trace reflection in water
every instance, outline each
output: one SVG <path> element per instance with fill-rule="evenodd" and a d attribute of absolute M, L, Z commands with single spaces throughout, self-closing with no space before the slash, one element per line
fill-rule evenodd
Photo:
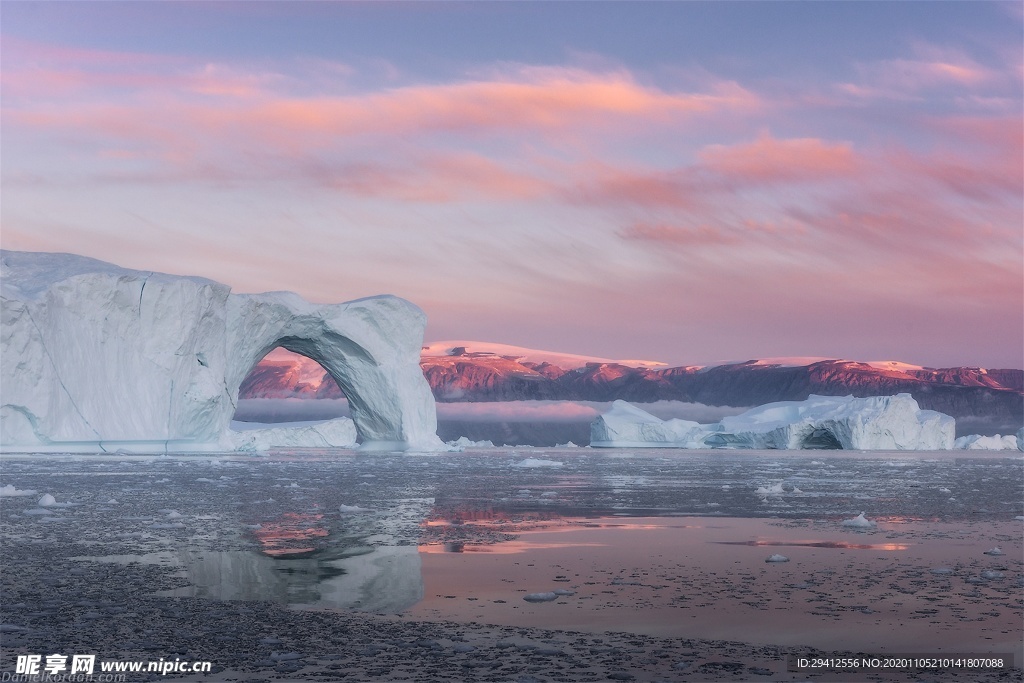
<path fill-rule="evenodd" d="M 252 551 L 179 551 L 178 559 L 190 585 L 161 593 L 166 596 L 199 597 L 227 600 L 269 600 L 306 608 L 341 608 L 375 612 L 392 612 L 404 610 L 419 601 L 423 594 L 420 557 L 414 545 L 310 552 L 300 557 L 275 557 Z"/>
<path fill-rule="evenodd" d="M 859 549 L 893 551 L 907 550 L 911 544 L 895 543 L 860 544 L 837 541 L 803 541 L 799 540 L 787 541 L 749 540 L 751 541 L 715 541 L 716 544 L 727 545 L 766 546 L 782 546 L 848 549 Z"/>
<path fill-rule="evenodd" d="M 266 555 L 279 557 L 314 552 L 315 544 L 308 543 L 329 536 L 329 531 L 324 525 L 324 514 L 296 513 L 284 513 L 278 521 L 263 523 L 254 531 L 254 535 Z"/>

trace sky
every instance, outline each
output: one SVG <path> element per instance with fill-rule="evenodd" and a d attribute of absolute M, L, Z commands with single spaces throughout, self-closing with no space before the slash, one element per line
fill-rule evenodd
<path fill-rule="evenodd" d="M 5 2 L 0 9 L 0 247 L 78 253 L 132 268 L 210 277 L 243 292 L 292 290 L 315 302 L 339 302 L 386 292 L 407 298 L 427 311 L 426 340 L 470 339 L 610 358 L 650 359 L 677 365 L 781 356 L 892 359 L 929 366 L 1024 367 L 1024 16 L 1020 2 L 517 2 L 513 3 Z"/>

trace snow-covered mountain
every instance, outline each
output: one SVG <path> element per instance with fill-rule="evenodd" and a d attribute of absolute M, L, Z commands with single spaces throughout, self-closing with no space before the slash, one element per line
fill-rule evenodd
<path fill-rule="evenodd" d="M 425 345 L 420 364 L 438 402 L 500 401 L 542 399 L 600 401 L 624 400 L 639 403 L 670 399 L 716 406 L 755 406 L 778 401 L 803 400 L 812 394 L 861 397 L 910 393 L 924 409 L 935 410 L 957 417 L 959 433 L 1012 432 L 1019 428 L 1024 412 L 1024 371 L 1017 369 L 990 369 L 966 367 L 929 368 L 896 361 L 857 361 L 821 358 L 769 358 L 702 366 L 667 367 L 655 361 L 615 360 L 535 350 L 499 344 L 464 341 L 445 341 Z M 275 356 L 260 363 L 242 385 L 240 397 L 341 397 L 341 392 L 329 376 L 315 383 L 308 358 Z"/>

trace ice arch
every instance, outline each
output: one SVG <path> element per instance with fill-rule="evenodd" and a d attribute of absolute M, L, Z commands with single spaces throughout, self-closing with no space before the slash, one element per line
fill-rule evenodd
<path fill-rule="evenodd" d="M 391 296 L 373 297 L 336 305 L 312 305 L 293 293 L 279 292 L 258 295 L 233 295 L 229 301 L 229 348 L 239 350 L 228 362 L 227 388 L 236 401 L 240 384 L 261 359 L 278 346 L 315 360 L 335 379 L 347 397 L 352 418 L 363 444 L 385 447 L 436 442 L 436 416 L 433 400 L 418 363 L 425 317 L 420 309 L 405 300 Z"/>
<path fill-rule="evenodd" d="M 341 304 L 313 304 L 292 293 L 232 294 L 228 286 L 208 280 L 132 270 L 75 255 L 2 251 L 0 257 L 0 445 L 4 450 L 83 452 L 126 450 L 139 452 L 212 451 L 232 448 L 229 425 L 236 406 L 240 383 L 255 364 L 274 346 L 281 345 L 318 360 L 336 379 L 349 396 L 355 426 L 364 443 L 388 448 L 437 448 L 435 403 L 418 364 L 426 315 L 415 305 L 393 296 L 372 297 Z"/>

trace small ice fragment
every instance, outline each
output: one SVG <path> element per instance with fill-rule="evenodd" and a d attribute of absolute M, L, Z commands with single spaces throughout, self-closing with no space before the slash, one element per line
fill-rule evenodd
<path fill-rule="evenodd" d="M 280 653 L 275 651 L 271 653 L 270 659 L 277 662 L 286 661 L 292 661 L 302 659 L 302 654 L 294 652 L 284 653 Z"/>
<path fill-rule="evenodd" d="M 37 502 L 38 507 L 47 507 L 56 505 L 57 501 L 51 494 L 44 494 Z"/>
<path fill-rule="evenodd" d="M 939 575 L 949 575 L 953 573 L 952 569 L 948 567 L 937 567 L 930 570 L 932 574 Z"/>
<path fill-rule="evenodd" d="M 156 523 L 152 524 L 150 528 L 157 529 L 175 529 L 184 528 L 184 524 L 180 522 L 173 522 L 171 523 Z"/>
<path fill-rule="evenodd" d="M 950 489 L 946 487 L 941 487 L 937 490 L 941 493 L 946 494 L 952 493 Z"/>
<path fill-rule="evenodd" d="M 1018 521 L 1024 521 L 1024 515 L 1019 515 L 1014 517 L 1014 519 Z"/>
<path fill-rule="evenodd" d="M 179 519 L 183 517 L 180 513 L 175 510 L 170 510 L 166 516 L 169 519 Z"/>
<path fill-rule="evenodd" d="M 789 562 L 790 558 L 780 554 L 773 554 L 764 560 L 767 563 L 778 563 Z"/>
<path fill-rule="evenodd" d="M 554 592 L 541 592 L 539 593 L 531 593 L 523 596 L 523 599 L 528 602 L 547 602 L 556 600 L 559 596 Z"/>
<path fill-rule="evenodd" d="M 1000 556 L 1004 554 L 1004 553 L 999 546 L 996 546 L 991 549 L 983 552 L 984 554 L 992 556 Z"/>
<path fill-rule="evenodd" d="M 105 502 L 107 503 L 104 504 L 111 505 L 116 505 L 120 502 L 113 498 L 112 498 Z"/>
<path fill-rule="evenodd" d="M 877 524 L 873 521 L 866 518 L 864 512 L 861 512 L 857 517 L 850 519 L 844 520 L 841 522 L 842 526 L 857 528 L 868 528 L 875 527 Z"/>
<path fill-rule="evenodd" d="M 557 461 L 534 458 L 527 458 L 514 464 L 513 463 L 512 467 L 523 468 L 558 467 L 562 467 L 564 463 Z"/>
<path fill-rule="evenodd" d="M 795 486 L 794 486 L 791 492 L 791 493 L 796 494 L 800 494 L 804 493 L 802 490 Z"/>
<path fill-rule="evenodd" d="M 570 596 L 575 595 L 575 591 L 564 589 L 557 589 L 552 592 L 558 596 Z"/>
<path fill-rule="evenodd" d="M 339 506 L 339 511 L 342 513 L 356 513 L 368 512 L 372 511 L 368 508 L 343 504 Z"/>
<path fill-rule="evenodd" d="M 763 495 L 781 495 L 785 492 L 782 481 L 767 487 L 761 486 L 756 489 L 755 493 Z"/>
<path fill-rule="evenodd" d="M 1004 575 L 1003 572 L 994 570 L 986 570 L 981 572 L 981 577 L 988 580 L 999 579 L 1003 578 Z"/>
<path fill-rule="evenodd" d="M 9 497 L 32 496 L 36 495 L 38 492 L 34 490 L 19 490 L 12 485 L 6 485 L 0 488 L 0 497 Z"/>

